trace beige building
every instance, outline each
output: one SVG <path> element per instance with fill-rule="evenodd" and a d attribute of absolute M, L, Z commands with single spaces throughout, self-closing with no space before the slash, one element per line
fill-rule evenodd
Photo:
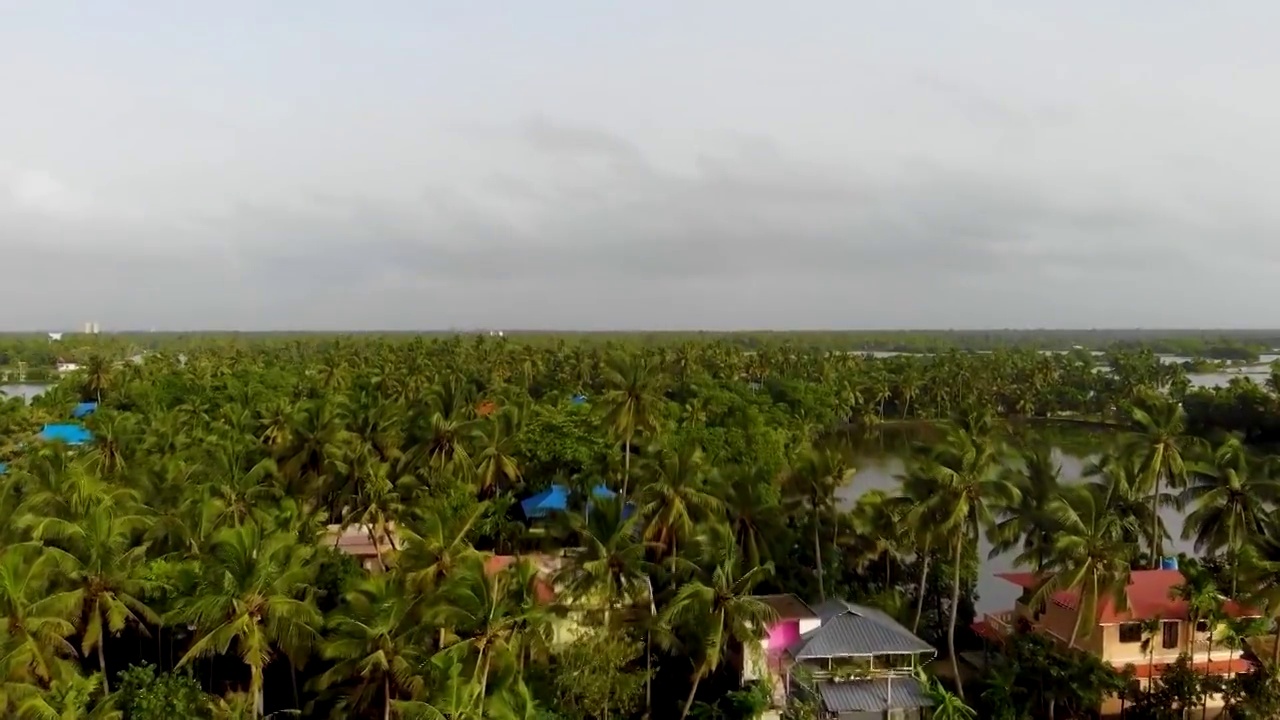
<path fill-rule="evenodd" d="M 1238 654 L 1229 660 L 1229 650 L 1219 640 L 1221 627 L 1211 627 L 1204 620 L 1192 625 L 1186 601 L 1176 599 L 1176 588 L 1185 582 L 1179 570 L 1134 570 L 1126 590 L 1127 610 L 1119 610 L 1110 598 L 1099 600 L 1096 618 L 1083 618 L 1075 644 L 1076 648 L 1093 654 L 1118 669 L 1132 664 L 1143 689 L 1183 653 L 1189 654 L 1195 668 L 1201 672 L 1226 676 L 1249 671 L 1253 665 Z M 1023 593 L 1012 609 L 987 615 L 974 626 L 975 631 L 987 639 L 997 640 L 1011 632 L 1021 622 L 1065 645 L 1069 644 L 1078 617 L 1079 593 L 1071 589 L 1056 593 L 1039 609 L 1031 607 L 1031 599 L 1040 581 L 1034 573 L 1004 573 L 997 576 L 1022 588 Z M 1258 612 L 1228 600 L 1223 610 L 1231 617 L 1257 616 Z M 1144 647 L 1143 622 L 1159 620 L 1159 629 Z M 1119 710 L 1119 700 L 1111 700 L 1101 709 L 1104 715 Z"/>

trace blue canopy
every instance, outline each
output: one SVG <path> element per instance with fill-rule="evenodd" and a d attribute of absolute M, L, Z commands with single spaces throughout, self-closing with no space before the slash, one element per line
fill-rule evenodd
<path fill-rule="evenodd" d="M 41 440 L 61 442 L 71 445 L 79 445 L 92 441 L 92 433 L 82 425 L 71 423 L 47 424 L 38 435 Z"/>
<path fill-rule="evenodd" d="M 553 484 L 549 488 L 522 501 L 521 506 L 526 516 L 530 518 L 537 518 L 544 517 L 553 512 L 564 512 L 568 506 L 569 490 L 565 485 Z M 615 493 L 604 485 L 597 485 L 592 492 L 593 496 L 599 498 L 609 498 L 614 497 Z"/>
<path fill-rule="evenodd" d="M 580 394 L 573 396 L 571 403 L 577 405 L 585 404 L 587 401 L 587 396 Z"/>
<path fill-rule="evenodd" d="M 5 463 L 0 463 L 0 475 L 6 474 L 7 470 L 7 464 Z"/>
<path fill-rule="evenodd" d="M 72 412 L 72 417 L 76 419 L 80 419 L 94 412 L 98 406 L 98 402 L 81 402 L 76 405 Z"/>

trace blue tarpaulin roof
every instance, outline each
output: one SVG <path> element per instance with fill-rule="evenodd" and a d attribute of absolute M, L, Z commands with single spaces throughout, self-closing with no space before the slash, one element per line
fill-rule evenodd
<path fill-rule="evenodd" d="M 0 463 L 0 475 L 6 474 L 7 470 L 7 464 L 5 463 Z"/>
<path fill-rule="evenodd" d="M 572 403 L 576 405 L 585 404 L 587 401 L 587 396 L 580 394 L 573 396 Z"/>
<path fill-rule="evenodd" d="M 86 428 L 79 424 L 66 423 L 62 424 L 46 424 L 39 435 L 40 440 L 61 442 L 71 445 L 78 445 L 86 443 L 92 440 L 92 433 Z"/>
<path fill-rule="evenodd" d="M 553 512 L 562 512 L 568 508 L 569 489 L 565 485 L 553 484 L 549 488 L 522 501 L 521 506 L 526 516 L 532 518 L 543 517 Z M 593 496 L 600 498 L 609 498 L 614 497 L 615 493 L 604 485 L 597 485 L 592 492 Z"/>
<path fill-rule="evenodd" d="M 82 418 L 94 412 L 98 408 L 98 403 L 94 402 L 81 402 L 76 405 L 72 412 L 72 417 L 78 419 Z"/>

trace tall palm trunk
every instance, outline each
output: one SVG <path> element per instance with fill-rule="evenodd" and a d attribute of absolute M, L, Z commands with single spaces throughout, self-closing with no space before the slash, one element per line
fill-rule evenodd
<path fill-rule="evenodd" d="M 1209 667 L 1212 667 L 1212 627 L 1210 626 L 1208 637 L 1208 644 L 1206 656 L 1206 660 Z M 1204 696 L 1202 711 L 1202 720 L 1207 720 L 1207 707 L 1209 698 L 1209 694 L 1206 692 Z M 1227 674 L 1229 677 L 1230 669 L 1230 663 L 1228 663 Z"/>
<path fill-rule="evenodd" d="M 1075 648 L 1082 622 L 1083 617 L 1083 613 L 1077 608 L 1076 618 L 1073 627 L 1069 643 L 1069 648 L 1074 649 Z"/>
<path fill-rule="evenodd" d="M 383 713 L 384 720 L 390 720 L 392 716 L 392 701 L 390 685 L 390 678 L 389 675 L 384 676 L 384 715 Z"/>
<path fill-rule="evenodd" d="M 701 669 L 695 674 L 692 687 L 684 704 L 681 716 L 681 720 L 685 720 L 689 713 L 702 677 L 702 671 Z"/>
<path fill-rule="evenodd" d="M 1152 565 L 1153 569 L 1161 568 L 1162 552 L 1162 539 L 1159 532 L 1159 525 L 1160 519 L 1158 514 L 1161 485 L 1162 473 L 1156 471 L 1154 491 L 1151 504 L 1152 517 L 1151 532 Z"/>
<path fill-rule="evenodd" d="M 958 696 L 962 701 L 964 697 L 963 684 L 960 675 L 958 660 L 955 645 L 955 633 L 958 615 L 958 607 L 960 595 L 961 575 L 961 558 L 964 541 L 964 532 L 962 531 L 956 538 L 954 555 L 953 588 L 947 637 L 948 648 Z"/>
<path fill-rule="evenodd" d="M 629 482 L 630 454 L 631 437 L 629 434 L 624 443 L 624 479 L 621 495 L 624 503 L 627 497 Z"/>
<path fill-rule="evenodd" d="M 380 545 L 377 538 L 377 533 L 372 524 L 368 524 L 367 529 L 368 535 L 374 548 L 376 560 L 379 568 L 382 572 L 386 572 L 387 568 L 383 556 Z"/>
<path fill-rule="evenodd" d="M 250 666 L 251 673 L 250 690 L 253 700 L 253 709 L 251 717 L 255 719 L 262 717 L 264 709 L 263 675 L 262 668 L 255 663 Z"/>
<path fill-rule="evenodd" d="M 820 545 L 818 514 L 815 505 L 814 524 L 814 534 L 813 532 L 815 554 L 817 569 L 817 576 L 821 602 L 825 602 L 824 571 Z"/>
<path fill-rule="evenodd" d="M 920 579 L 915 614 L 912 627 L 913 634 L 918 632 L 919 625 L 921 620 L 926 588 L 931 553 L 929 549 L 929 543 L 926 543 L 925 549 L 922 554 Z"/>
<path fill-rule="evenodd" d="M 97 645 L 97 655 L 103 679 L 103 688 L 104 694 L 109 695 L 110 691 L 108 674 L 104 648 L 105 644 L 105 634 L 99 637 L 99 641 Z"/>

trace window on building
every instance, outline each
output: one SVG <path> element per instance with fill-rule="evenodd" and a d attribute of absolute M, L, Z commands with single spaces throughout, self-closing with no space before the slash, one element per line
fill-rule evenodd
<path fill-rule="evenodd" d="M 1165 621 L 1162 625 L 1162 648 L 1167 649 L 1174 649 L 1178 647 L 1179 641 L 1179 623 L 1176 621 Z"/>
<path fill-rule="evenodd" d="M 909 670 L 913 668 L 913 664 L 914 656 L 909 654 L 883 654 L 874 656 L 873 661 L 873 667 L 877 670 Z"/>
<path fill-rule="evenodd" d="M 1197 621 L 1196 626 L 1196 632 L 1203 633 L 1208 631 L 1208 621 L 1203 619 Z"/>
<path fill-rule="evenodd" d="M 1140 623 L 1125 623 L 1120 625 L 1119 631 L 1120 643 L 1140 643 L 1142 640 L 1142 627 Z"/>

